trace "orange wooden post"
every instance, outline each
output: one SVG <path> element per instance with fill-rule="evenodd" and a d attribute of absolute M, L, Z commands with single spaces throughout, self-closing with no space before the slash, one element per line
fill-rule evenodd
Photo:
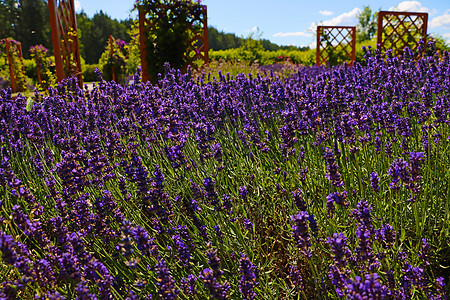
<path fill-rule="evenodd" d="M 320 55 L 321 57 L 321 42 L 322 30 L 322 26 L 317 26 L 316 37 L 316 66 L 320 66 L 321 62 Z"/>
<path fill-rule="evenodd" d="M 57 78 L 58 82 L 62 81 L 65 77 L 64 67 L 63 66 L 61 48 L 61 37 L 60 26 L 58 26 L 58 10 L 56 0 L 48 0 L 49 13 L 50 19 L 52 38 L 53 48 L 55 60 L 55 66 Z"/>
<path fill-rule="evenodd" d="M 82 88 L 83 84 L 81 68 L 81 62 L 78 41 L 77 29 L 74 0 L 48 0 L 49 13 L 52 35 L 52 39 L 55 61 L 57 80 L 60 81 L 70 76 L 75 76 L 78 81 L 78 85 Z"/>
<path fill-rule="evenodd" d="M 146 49 L 147 35 L 146 37 L 147 29 L 147 21 L 145 16 L 146 12 L 145 8 L 143 6 L 139 6 L 139 36 L 140 50 L 141 64 L 142 82 L 146 82 L 150 80 L 149 71 L 148 73 L 147 54 Z"/>
<path fill-rule="evenodd" d="M 9 42 L 9 39 L 5 39 L 6 49 L 7 56 L 8 60 L 9 69 L 10 73 L 11 85 L 14 92 L 17 92 L 17 88 L 15 80 L 14 72 L 13 67 L 13 63 L 11 58 L 11 54 Z"/>
<path fill-rule="evenodd" d="M 37 65 L 37 71 L 38 81 L 40 85 L 42 82 L 41 74 L 39 73 L 41 73 L 40 68 L 38 62 Z"/>
<path fill-rule="evenodd" d="M 109 37 L 110 49 L 110 53 L 112 59 L 113 56 L 113 38 L 111 34 Z M 112 65 L 112 80 L 115 81 L 115 74 L 114 65 Z"/>
<path fill-rule="evenodd" d="M 328 62 L 330 58 L 327 52 L 328 51 L 342 50 L 352 66 L 356 58 L 356 26 L 317 26 L 316 55 L 316 65 L 319 66 Z M 322 39 L 326 37 L 326 41 Z M 324 46 L 323 42 L 327 42 Z"/>
<path fill-rule="evenodd" d="M 377 36 L 377 43 L 380 48 L 380 50 L 385 52 L 388 49 L 392 49 L 394 55 L 400 55 L 406 46 L 411 47 L 412 52 L 418 48 L 420 39 L 424 40 L 426 43 L 427 37 L 427 33 L 428 13 L 410 12 L 381 11 L 378 13 Z"/>

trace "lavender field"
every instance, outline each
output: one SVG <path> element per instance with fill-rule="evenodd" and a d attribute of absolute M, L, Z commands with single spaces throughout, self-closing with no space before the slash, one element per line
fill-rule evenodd
<path fill-rule="evenodd" d="M 78 88 L 73 78 L 51 90 L 49 96 L 38 95 L 33 104 L 22 95 L 12 98 L 11 90 L 0 90 L 0 152 L 1 210 L 0 251 L 0 299 L 403 299 L 445 299 L 448 292 L 450 260 L 450 54 L 437 52 L 418 58 L 407 50 L 402 58 L 382 57 L 378 52 L 368 49 L 365 66 L 322 68 L 301 68 L 292 76 L 281 79 L 269 71 L 264 75 L 227 75 L 195 77 L 169 69 L 158 85 L 141 83 L 138 72 L 131 86 L 123 87 L 112 82 L 102 81 L 91 90 Z"/>

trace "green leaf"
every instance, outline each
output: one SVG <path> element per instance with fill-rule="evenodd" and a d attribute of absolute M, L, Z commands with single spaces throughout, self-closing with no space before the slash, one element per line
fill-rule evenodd
<path fill-rule="evenodd" d="M 33 101 L 32 97 L 28 97 L 27 99 L 26 110 L 27 112 L 31 111 L 31 110 L 33 106 Z"/>

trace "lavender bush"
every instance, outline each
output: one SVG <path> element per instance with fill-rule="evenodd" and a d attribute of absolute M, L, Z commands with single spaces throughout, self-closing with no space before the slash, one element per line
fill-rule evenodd
<path fill-rule="evenodd" d="M 10 89 L 0 91 L 0 137 L 1 224 L 0 233 L 1 267 L 0 299 L 324 299 L 445 299 L 449 280 L 450 180 L 450 101 L 450 53 L 434 54 L 417 59 L 407 50 L 402 58 L 382 57 L 376 50 L 366 49 L 366 67 L 357 64 L 352 68 L 300 69 L 293 76 L 281 79 L 269 71 L 267 75 L 220 75 L 209 80 L 168 69 L 157 85 L 140 82 L 139 73 L 135 75 L 133 85 L 125 87 L 102 80 L 91 90 L 78 88 L 74 79 L 69 79 L 39 98 L 30 111 L 26 110 L 26 98 L 19 94 L 14 100 Z"/>

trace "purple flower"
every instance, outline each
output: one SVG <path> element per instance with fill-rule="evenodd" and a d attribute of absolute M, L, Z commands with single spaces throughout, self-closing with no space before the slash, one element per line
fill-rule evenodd
<path fill-rule="evenodd" d="M 292 192 L 292 196 L 297 207 L 300 211 L 306 211 L 306 202 L 305 202 L 301 193 L 300 189 L 299 189 Z"/>
<path fill-rule="evenodd" d="M 333 233 L 332 237 L 327 237 L 327 242 L 331 247 L 334 257 L 334 264 L 340 268 L 341 268 L 345 267 L 350 259 L 352 259 L 352 254 L 347 244 L 347 239 L 344 233 Z"/>
<path fill-rule="evenodd" d="M 290 220 L 294 221 L 294 225 L 292 225 L 293 237 L 295 241 L 297 246 L 302 254 L 308 257 L 313 256 L 309 248 L 311 246 L 310 242 L 310 238 L 308 230 L 308 214 L 304 211 L 299 211 L 298 215 L 292 215 Z"/>
<path fill-rule="evenodd" d="M 344 184 L 341 178 L 341 175 L 338 170 L 338 165 L 337 165 L 335 156 L 332 150 L 328 148 L 326 148 L 325 147 L 323 156 L 325 160 L 325 163 L 327 171 L 326 178 L 330 181 L 331 181 L 334 186 L 339 187 L 344 185 Z"/>
<path fill-rule="evenodd" d="M 326 204 L 329 217 L 330 216 L 332 216 L 335 209 L 334 203 L 338 204 L 343 207 L 347 208 L 348 207 L 348 203 L 346 201 L 347 197 L 347 193 L 348 192 L 344 191 L 342 192 L 335 192 L 328 195 L 326 199 L 327 199 L 327 203 Z"/>
<path fill-rule="evenodd" d="M 203 181 L 205 188 L 206 194 L 206 198 L 210 201 L 211 205 L 213 205 L 215 209 L 216 210 L 220 210 L 220 205 L 219 207 L 220 201 L 220 200 L 214 186 L 215 185 L 215 181 L 213 179 L 209 178 L 205 178 Z"/>
<path fill-rule="evenodd" d="M 213 270 L 207 268 L 203 270 L 201 275 L 198 277 L 202 279 L 202 280 L 205 286 L 209 291 L 212 298 L 214 299 L 223 300 L 228 299 L 228 295 L 227 295 L 229 288 L 230 290 L 230 285 L 227 283 L 222 283 L 224 284 L 219 283 L 217 279 L 214 275 L 214 274 Z"/>
<path fill-rule="evenodd" d="M 289 269 L 289 276 L 291 280 L 294 285 L 294 287 L 300 290 L 303 290 L 303 282 L 302 277 L 300 271 L 297 266 L 290 266 Z"/>
<path fill-rule="evenodd" d="M 365 274 L 363 279 L 359 276 L 355 276 L 355 279 L 350 279 L 348 283 L 345 287 L 345 296 L 349 299 L 383 299 L 387 298 L 387 290 L 386 286 L 382 285 L 379 276 L 376 272 L 371 274 Z"/>
<path fill-rule="evenodd" d="M 244 201 L 248 200 L 247 199 L 248 191 L 246 187 L 245 186 L 241 186 L 239 190 L 239 194 Z"/>
<path fill-rule="evenodd" d="M 209 265 L 212 269 L 214 273 L 214 277 L 218 279 L 220 278 L 223 273 L 223 272 L 220 268 L 220 260 L 217 254 L 217 250 L 211 248 L 211 243 L 209 243 L 207 244 L 208 250 L 207 248 L 206 254 L 208 259 L 208 263 Z"/>
<path fill-rule="evenodd" d="M 185 267 L 189 269 L 190 267 L 189 263 L 191 256 L 191 254 L 187 246 L 179 235 L 174 235 L 173 234 L 172 239 L 178 252 L 178 256 L 180 260 L 180 264 L 181 262 Z"/>
<path fill-rule="evenodd" d="M 374 189 L 377 193 L 380 189 L 379 184 L 379 178 L 377 173 L 376 172 L 372 172 L 370 176 L 370 184 L 373 190 Z"/>
<path fill-rule="evenodd" d="M 156 285 L 158 288 L 158 292 L 159 296 L 163 299 L 176 299 L 179 291 L 175 286 L 175 279 L 171 276 L 170 271 L 167 267 L 167 263 L 161 258 L 159 258 L 155 266 L 157 275 L 157 280 Z"/>
<path fill-rule="evenodd" d="M 397 232 L 394 229 L 390 224 L 385 223 L 377 230 L 376 231 L 375 235 L 377 240 L 386 248 L 391 248 L 396 239 Z"/>
<path fill-rule="evenodd" d="M 239 291 L 242 293 L 243 299 L 254 299 L 257 295 L 253 288 L 258 285 L 257 277 L 258 275 L 258 270 L 248 258 L 245 254 L 241 254 L 239 269 L 242 274 L 239 284 Z"/>
<path fill-rule="evenodd" d="M 196 277 L 193 275 L 191 274 L 186 277 L 183 277 L 181 281 L 181 287 L 184 294 L 193 296 L 194 295 L 195 295 L 197 291 L 196 284 Z"/>
<path fill-rule="evenodd" d="M 411 166 L 405 161 L 400 158 L 398 158 L 394 160 L 394 161 L 391 165 L 388 172 L 391 177 L 391 182 L 388 186 L 392 189 L 397 190 L 401 188 L 401 184 L 399 184 L 401 180 L 406 183 L 410 182 L 411 180 L 410 170 Z"/>

